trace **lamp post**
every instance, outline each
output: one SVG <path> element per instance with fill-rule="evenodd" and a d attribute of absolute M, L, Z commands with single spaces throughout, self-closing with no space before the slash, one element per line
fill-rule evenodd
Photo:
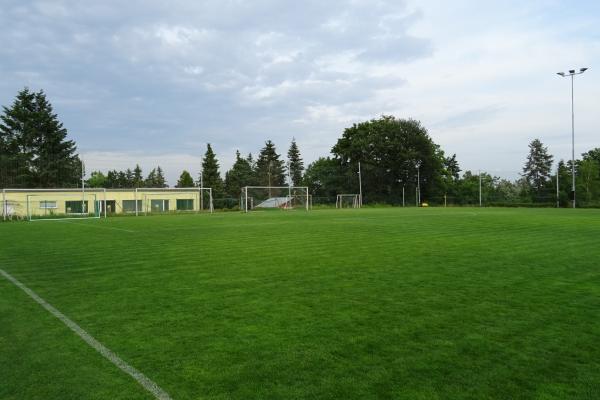
<path fill-rule="evenodd" d="M 402 184 L 402 207 L 405 207 L 405 185 L 403 179 L 397 179 L 398 183 Z"/>
<path fill-rule="evenodd" d="M 589 68 L 581 68 L 578 72 L 575 70 L 571 70 L 567 73 L 562 72 L 556 73 L 562 77 L 571 77 L 571 94 L 572 128 L 572 184 L 572 191 L 571 195 L 572 199 L 572 207 L 575 208 L 576 207 L 575 186 L 575 161 L 574 138 L 574 76 L 577 75 L 582 74 Z"/>

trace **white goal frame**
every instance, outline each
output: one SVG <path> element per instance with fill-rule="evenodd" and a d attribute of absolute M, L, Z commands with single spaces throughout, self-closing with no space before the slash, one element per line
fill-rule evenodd
<path fill-rule="evenodd" d="M 9 202 L 6 197 L 11 193 L 26 193 L 26 219 L 31 222 L 36 221 L 51 221 L 73 219 L 91 219 L 106 218 L 106 188 L 100 188 L 86 189 L 84 188 L 60 188 L 56 189 L 2 189 L 2 210 L 3 220 L 8 220 L 8 210 Z M 41 196 L 46 193 L 60 193 L 62 196 L 70 194 L 76 195 L 81 193 L 81 202 L 87 201 L 86 196 L 93 197 L 93 206 L 96 207 L 98 202 L 104 203 L 104 214 L 100 210 L 97 215 L 90 215 L 89 212 L 85 213 L 80 213 L 78 217 L 71 217 L 67 216 L 58 218 L 44 218 L 34 219 L 31 210 L 31 198 Z M 99 194 L 103 194 L 103 198 L 99 199 Z M 69 215 L 76 215 L 76 213 L 72 213 Z"/>
<path fill-rule="evenodd" d="M 304 192 L 303 196 L 306 196 L 306 202 L 305 207 L 306 211 L 309 211 L 311 207 L 311 197 L 309 194 L 309 188 L 305 186 L 243 186 L 242 189 L 242 207 L 244 212 L 248 213 L 252 208 L 251 206 L 249 209 L 249 204 L 248 189 L 287 189 L 289 194 L 285 197 L 291 200 L 292 196 L 291 194 L 292 190 L 300 190 Z"/>
<path fill-rule="evenodd" d="M 179 192 L 184 193 L 195 193 L 198 202 L 198 206 L 197 210 L 193 210 L 197 213 L 204 212 L 204 196 L 206 192 L 208 195 L 208 211 L 213 214 L 214 210 L 212 188 L 208 187 L 188 187 L 184 188 L 135 188 L 134 198 L 135 202 L 135 215 L 138 216 L 142 213 L 147 216 L 147 208 L 144 202 L 149 194 L 168 193 L 170 194 Z M 142 204 L 143 208 L 141 211 L 138 207 L 138 200 L 144 200 Z"/>
<path fill-rule="evenodd" d="M 346 198 L 352 198 L 352 208 L 361 208 L 360 194 L 337 194 L 336 197 L 336 209 L 339 208 L 343 208 L 343 199 Z"/>

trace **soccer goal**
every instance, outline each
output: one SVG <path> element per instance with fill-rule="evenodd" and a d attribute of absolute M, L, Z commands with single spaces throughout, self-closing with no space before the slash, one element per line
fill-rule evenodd
<path fill-rule="evenodd" d="M 254 210 L 282 210 L 303 209 L 308 211 L 311 207 L 311 197 L 308 191 L 308 187 L 294 186 L 246 186 L 242 188 L 240 202 L 240 209 L 246 212 Z"/>
<path fill-rule="evenodd" d="M 336 199 L 336 208 L 361 208 L 360 196 L 359 194 L 337 194 Z"/>
<path fill-rule="evenodd" d="M 3 189 L 2 194 L 2 215 L 4 220 L 13 219 L 26 219 L 30 221 L 36 221 L 66 219 L 101 218 L 106 194 L 104 189 L 85 190 L 79 189 Z"/>
<path fill-rule="evenodd" d="M 137 188 L 135 191 L 135 198 L 127 212 L 135 212 L 136 216 L 142 214 L 142 215 L 166 213 L 192 213 L 207 212 L 212 213 L 214 209 L 213 203 L 212 188 L 204 188 L 192 187 L 190 188 Z"/>

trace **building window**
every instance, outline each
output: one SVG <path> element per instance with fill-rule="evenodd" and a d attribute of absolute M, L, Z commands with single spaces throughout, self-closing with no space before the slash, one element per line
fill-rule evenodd
<path fill-rule="evenodd" d="M 169 211 L 169 200 L 157 199 L 152 199 L 150 203 L 151 208 L 151 212 L 164 212 Z"/>
<path fill-rule="evenodd" d="M 123 200 L 123 212 L 135 212 L 136 210 L 136 200 Z M 138 212 L 142 212 L 142 200 L 137 200 L 137 208 Z"/>
<path fill-rule="evenodd" d="M 56 201 L 42 200 L 39 205 L 40 209 L 57 209 L 57 203 Z"/>
<path fill-rule="evenodd" d="M 78 201 L 66 201 L 65 204 L 65 209 L 67 214 L 80 214 L 87 213 L 88 211 L 88 203 L 87 199 L 86 201 L 76 200 Z"/>
<path fill-rule="evenodd" d="M 194 200 L 192 199 L 178 199 L 177 198 L 176 203 L 177 210 L 188 211 L 194 210 Z"/>

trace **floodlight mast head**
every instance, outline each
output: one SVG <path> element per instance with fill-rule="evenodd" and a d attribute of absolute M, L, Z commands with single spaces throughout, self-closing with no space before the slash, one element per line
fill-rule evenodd
<path fill-rule="evenodd" d="M 561 75 L 559 76 L 564 77 L 570 76 L 571 78 L 572 76 L 582 74 L 590 68 L 585 67 L 584 68 L 580 68 L 578 72 L 575 70 L 574 69 L 568 70 L 568 74 L 563 72 L 558 72 L 557 75 Z"/>

